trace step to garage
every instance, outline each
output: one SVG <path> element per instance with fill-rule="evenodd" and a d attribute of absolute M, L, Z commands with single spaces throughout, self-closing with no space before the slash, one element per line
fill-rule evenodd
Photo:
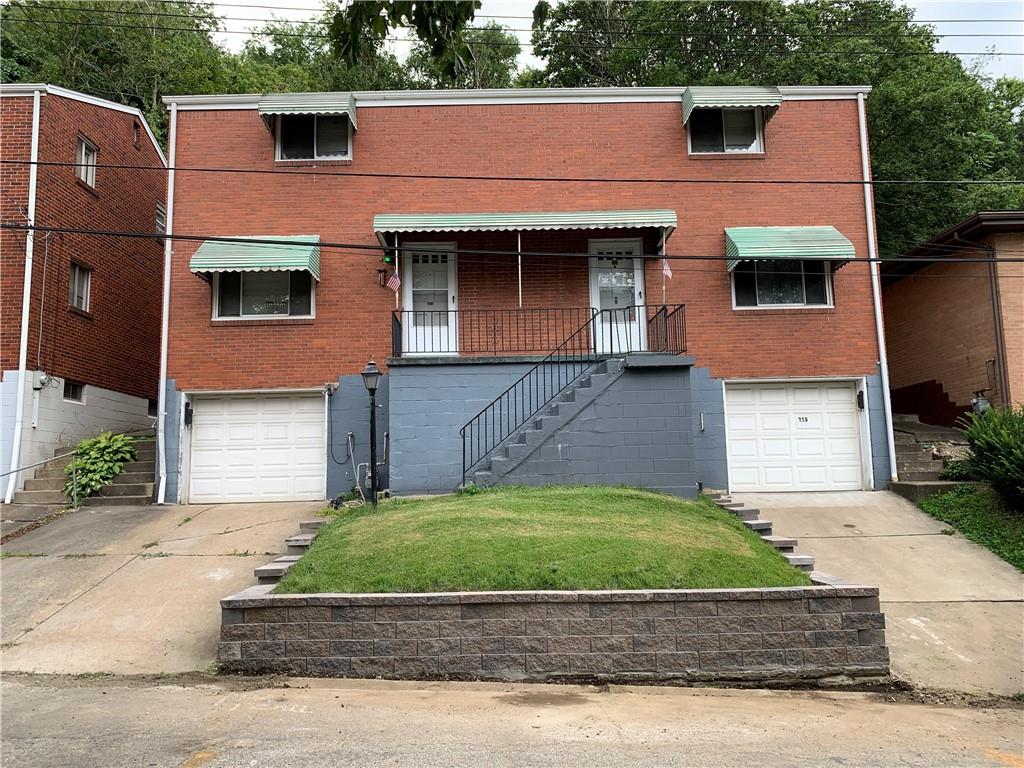
<path fill-rule="evenodd" d="M 773 534 L 772 521 L 760 519 L 760 512 L 758 508 L 748 507 L 742 502 L 734 501 L 728 494 L 718 493 L 707 494 L 719 508 L 740 519 L 743 525 L 760 536 L 763 541 L 771 546 L 795 568 L 808 573 L 814 570 L 815 560 L 813 556 L 796 553 L 798 539 Z"/>
<path fill-rule="evenodd" d="M 285 540 L 287 554 L 278 557 L 269 563 L 256 567 L 253 572 L 258 584 L 273 584 L 278 582 L 294 565 L 309 548 L 321 529 L 329 521 L 322 519 L 299 522 L 299 532 L 289 537 Z"/>
<path fill-rule="evenodd" d="M 257 584 L 270 584 L 277 583 L 291 568 L 300 558 L 301 555 L 286 555 L 275 559 L 269 563 L 258 567 L 254 569 L 254 575 L 257 579 Z"/>

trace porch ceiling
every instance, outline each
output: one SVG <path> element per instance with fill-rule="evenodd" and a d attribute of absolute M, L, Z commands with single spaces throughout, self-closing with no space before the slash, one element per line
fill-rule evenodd
<path fill-rule="evenodd" d="M 374 230 L 382 245 L 388 246 L 385 235 L 391 233 L 457 232 L 464 231 L 515 231 L 593 229 L 623 229 L 657 227 L 672 231 L 678 222 L 675 210 L 619 210 L 615 211 L 573 211 L 551 212 L 409 214 L 380 214 L 374 217 Z"/>

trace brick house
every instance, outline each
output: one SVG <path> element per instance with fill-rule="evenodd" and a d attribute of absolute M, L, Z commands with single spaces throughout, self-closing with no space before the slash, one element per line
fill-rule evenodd
<path fill-rule="evenodd" d="M 0 475 L 14 466 L 25 466 L 51 457 L 55 451 L 100 432 L 152 428 L 159 379 L 160 313 L 162 246 L 160 241 L 37 231 L 34 236 L 6 228 L 0 237 Z M 0 144 L 4 161 L 18 161 L 0 167 L 2 222 L 56 227 L 153 232 L 162 225 L 167 180 L 163 152 L 138 109 L 51 85 L 9 84 L 0 86 Z M 10 495 L 33 475 L 31 470 L 0 478 L 0 487 Z"/>
<path fill-rule="evenodd" d="M 164 398 L 164 499 L 190 502 L 325 498 L 366 483 L 368 400 L 359 373 L 371 357 L 386 371 L 379 395 L 379 479 L 396 494 L 450 491 L 461 483 L 629 483 L 691 496 L 700 487 L 739 490 L 882 489 L 890 479 L 891 430 L 886 417 L 884 351 L 869 255 L 874 253 L 870 196 L 862 184 L 772 184 L 790 179 L 863 180 L 867 161 L 862 87 L 499 90 L 169 97 L 172 231 L 206 238 L 172 241 Z"/>
<path fill-rule="evenodd" d="M 890 383 L 894 413 L 917 414 L 925 423 L 953 426 L 961 415 L 971 410 L 971 399 L 976 391 L 987 390 L 986 396 L 994 405 L 1022 405 L 1024 396 L 1024 263 L 985 264 L 967 261 L 972 258 L 1020 258 L 1024 251 L 1024 211 L 978 212 L 905 254 L 923 261 L 882 264 L 885 327 L 889 348 Z"/>

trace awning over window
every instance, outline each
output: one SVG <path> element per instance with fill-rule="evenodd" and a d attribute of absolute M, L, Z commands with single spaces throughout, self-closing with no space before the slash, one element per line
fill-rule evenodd
<path fill-rule="evenodd" d="M 356 119 L 356 106 L 354 96 L 349 93 L 324 92 L 320 93 L 265 94 L 258 103 L 259 114 L 269 123 L 270 116 L 281 115 L 348 115 L 354 130 L 357 126 Z"/>
<path fill-rule="evenodd" d="M 827 260 L 842 265 L 856 257 L 853 243 L 832 226 L 809 226 L 805 227 L 741 227 L 725 229 L 727 264 L 731 272 L 740 261 L 785 258 L 803 260 Z"/>
<path fill-rule="evenodd" d="M 230 241 L 205 241 L 190 259 L 190 270 L 194 273 L 276 271 L 304 270 L 309 272 L 315 280 L 320 281 L 319 236 L 313 235 L 287 236 L 275 235 L 265 235 L 247 239 L 270 240 L 276 243 L 249 243 Z"/>
<path fill-rule="evenodd" d="M 693 86 L 685 89 L 682 96 L 683 110 L 683 123 L 688 122 L 691 112 L 697 108 L 727 108 L 764 107 L 769 115 L 782 104 L 782 95 L 777 87 L 730 87 Z"/>
<path fill-rule="evenodd" d="M 381 214 L 374 217 L 374 230 L 383 245 L 388 245 L 383 236 L 389 233 L 455 232 L 464 231 L 511 231 L 636 228 L 657 227 L 673 230 L 677 223 L 676 211 L 670 210 L 620 210 L 608 211 L 544 212 L 445 214 Z"/>

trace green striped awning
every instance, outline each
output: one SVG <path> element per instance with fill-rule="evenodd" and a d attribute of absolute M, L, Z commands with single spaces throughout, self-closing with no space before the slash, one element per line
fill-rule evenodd
<path fill-rule="evenodd" d="M 725 86 L 721 87 L 701 86 L 694 86 L 685 88 L 682 96 L 683 110 L 683 123 L 688 122 L 691 112 L 697 108 L 726 108 L 763 107 L 769 109 L 769 114 L 782 104 L 782 95 L 777 87 L 739 87 Z"/>
<path fill-rule="evenodd" d="M 807 226 L 802 227 L 738 227 L 725 229 L 727 264 L 729 271 L 733 270 L 739 262 L 749 260 L 762 260 L 782 258 L 805 260 L 815 259 L 836 262 L 838 266 L 855 258 L 854 244 L 832 226 Z"/>
<path fill-rule="evenodd" d="M 314 115 L 332 115 L 347 114 L 354 130 L 357 126 L 356 119 L 356 106 L 354 97 L 351 93 L 331 92 L 311 92 L 309 93 L 265 94 L 258 103 L 259 114 L 266 120 L 269 116 L 309 114 Z"/>
<path fill-rule="evenodd" d="M 672 210 L 620 210 L 614 211 L 517 212 L 511 213 L 384 214 L 374 216 L 374 230 L 383 243 L 383 234 L 390 233 L 445 232 L 474 231 L 512 231 L 662 227 L 671 231 L 677 224 L 677 213 Z"/>
<path fill-rule="evenodd" d="M 240 237 L 236 239 L 253 239 L 275 241 L 271 243 L 250 243 L 231 241 L 204 241 L 190 260 L 190 271 L 195 273 L 306 270 L 316 279 L 320 280 L 319 235 L 284 236 L 278 235 Z"/>

